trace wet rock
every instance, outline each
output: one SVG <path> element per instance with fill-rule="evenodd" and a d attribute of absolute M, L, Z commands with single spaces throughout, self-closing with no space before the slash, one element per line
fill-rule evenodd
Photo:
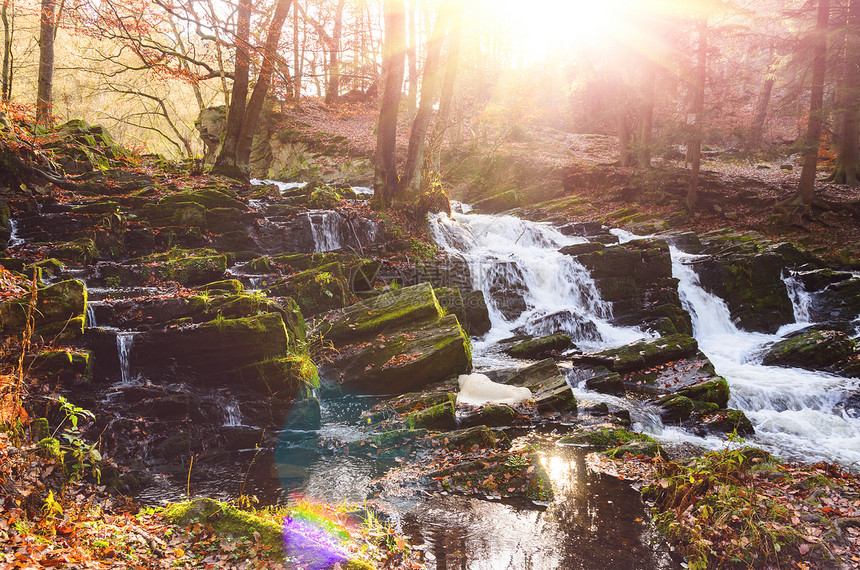
<path fill-rule="evenodd" d="M 576 372 L 576 376 L 578 380 L 585 380 L 585 387 L 589 389 L 597 392 L 616 395 L 623 395 L 625 391 L 624 381 L 618 373 L 612 372 L 606 368 L 601 366 L 595 367 L 585 367 L 579 368 Z"/>
<path fill-rule="evenodd" d="M 92 382 L 93 368 L 92 354 L 87 351 L 52 350 L 39 353 L 26 358 L 28 373 L 54 381 L 69 387 L 89 384 Z"/>
<path fill-rule="evenodd" d="M 526 287 L 524 277 L 521 270 L 515 262 L 501 262 L 494 263 L 487 271 L 485 278 L 488 284 L 488 290 L 492 304 L 510 321 L 516 320 L 528 308 L 525 298 Z"/>
<path fill-rule="evenodd" d="M 332 368 L 341 389 L 364 393 L 385 394 L 401 393 L 468 372 L 471 367 L 468 339 L 453 315 L 413 324 L 405 328 L 379 335 L 367 341 L 343 347 L 326 368 Z"/>
<path fill-rule="evenodd" d="M 245 291 L 244 285 L 236 279 L 229 279 L 227 280 L 216 281 L 197 287 L 197 290 L 211 292 L 215 294 L 224 295 L 234 294 L 237 295 L 243 294 Z"/>
<path fill-rule="evenodd" d="M 435 288 L 434 292 L 442 308 L 456 315 L 461 325 L 470 336 L 482 336 L 490 330 L 491 324 L 488 311 L 482 291 L 476 290 L 464 294 L 457 288 Z"/>
<path fill-rule="evenodd" d="M 495 381 L 506 384 L 526 387 L 535 392 L 548 385 L 555 385 L 560 381 L 564 381 L 564 377 L 553 359 L 548 358 L 529 366 L 502 376 Z"/>
<path fill-rule="evenodd" d="M 140 286 L 154 281 L 174 281 L 184 285 L 202 285 L 223 279 L 228 264 L 226 255 L 193 255 L 171 259 L 139 259 L 137 263 L 118 264 L 113 262 L 99 263 L 98 268 L 101 281 L 108 285 L 129 287 Z"/>
<path fill-rule="evenodd" d="M 478 201 L 473 204 L 474 211 L 486 214 L 493 214 L 498 213 L 518 207 L 520 204 L 520 197 L 515 190 L 508 190 Z"/>
<path fill-rule="evenodd" d="M 493 431 L 489 429 L 486 425 L 480 425 L 469 428 L 429 436 L 433 445 L 442 446 L 449 450 L 472 451 L 476 446 L 480 449 L 495 449 L 503 446 L 504 438 L 497 438 Z"/>
<path fill-rule="evenodd" d="M 739 435 L 751 435 L 755 433 L 754 427 L 751 422 L 741 410 L 727 409 L 711 414 L 707 415 L 701 420 L 701 425 L 709 431 L 729 434 L 735 432 Z"/>
<path fill-rule="evenodd" d="M 568 236 L 593 237 L 605 233 L 607 228 L 600 222 L 572 222 L 563 225 L 558 228 L 559 232 Z"/>
<path fill-rule="evenodd" d="M 459 425 L 466 427 L 471 427 L 481 425 L 492 427 L 504 427 L 511 426 L 517 423 L 518 415 L 515 409 L 510 406 L 502 404 L 492 404 L 475 408 L 468 407 L 459 414 Z"/>
<path fill-rule="evenodd" d="M 644 327 L 666 335 L 678 333 L 692 334 L 692 326 L 689 315 L 682 308 L 677 289 L 678 280 L 672 277 L 672 264 L 668 245 L 664 240 L 649 239 L 632 241 L 612 247 L 597 247 L 593 243 L 589 249 L 583 244 L 575 246 L 568 253 L 574 255 L 578 261 L 590 271 L 603 300 L 611 302 L 615 321 L 623 325 Z M 585 250 L 578 253 L 573 252 L 579 249 Z"/>
<path fill-rule="evenodd" d="M 74 263 L 88 265 L 93 263 L 98 258 L 99 253 L 95 243 L 89 238 L 80 238 L 74 241 L 66 243 L 54 248 L 52 253 L 57 259 Z"/>
<path fill-rule="evenodd" d="M 436 431 L 448 431 L 457 428 L 457 420 L 454 406 L 451 401 L 448 401 L 425 409 L 410 413 L 405 416 L 405 422 L 409 428 L 414 429 L 421 428 Z"/>
<path fill-rule="evenodd" d="M 305 316 L 310 316 L 323 312 L 343 307 L 348 304 L 351 297 L 344 275 L 342 263 L 330 263 L 329 264 L 297 273 L 279 281 L 264 291 L 270 296 L 287 296 L 293 298 L 298 304 Z"/>
<path fill-rule="evenodd" d="M 694 406 L 693 401 L 689 398 L 685 396 L 675 395 L 670 395 L 660 400 L 660 413 L 662 421 L 667 424 L 687 420 L 693 412 Z"/>
<path fill-rule="evenodd" d="M 555 353 L 556 354 L 573 347 L 573 343 L 567 335 L 559 333 L 544 337 L 528 340 L 514 345 L 504 350 L 507 354 L 515 358 L 534 360 L 539 360 Z"/>
<path fill-rule="evenodd" d="M 604 426 L 578 427 L 560 439 L 558 443 L 564 445 L 573 445 L 584 446 L 601 451 L 612 457 L 620 457 L 628 453 L 633 455 L 654 456 L 662 453 L 662 447 L 654 439 L 647 435 L 629 431 L 625 429 L 613 427 Z"/>
<path fill-rule="evenodd" d="M 770 347 L 764 355 L 762 362 L 766 365 L 775 366 L 790 366 L 813 370 L 824 370 L 853 355 L 857 349 L 856 342 L 842 331 L 811 331 L 792 336 L 776 343 Z"/>
<path fill-rule="evenodd" d="M 818 269 L 809 271 L 801 271 L 794 274 L 803 284 L 805 291 L 814 292 L 824 289 L 830 285 L 851 279 L 853 275 L 852 273 L 835 271 L 831 269 Z"/>
<path fill-rule="evenodd" d="M 784 262 L 781 256 L 772 253 L 750 254 L 737 253 L 712 258 L 696 265 L 702 287 L 725 301 L 733 319 L 742 329 L 756 332 L 775 333 L 780 326 L 794 321 L 793 307 L 782 279 Z"/>
<path fill-rule="evenodd" d="M 37 297 L 33 312 L 34 324 L 34 340 L 43 342 L 68 341 L 80 337 L 84 328 L 87 293 L 84 283 L 78 280 L 67 280 L 38 290 Z M 0 304 L 0 331 L 4 334 L 18 334 L 25 329 L 30 299 L 29 294 L 22 297 L 8 300 Z"/>
<path fill-rule="evenodd" d="M 698 352 L 698 344 L 694 338 L 680 334 L 655 339 L 647 340 L 585 356 L 582 360 L 593 363 L 603 365 L 611 370 L 622 374 L 684 358 L 695 356 Z"/>
<path fill-rule="evenodd" d="M 830 285 L 816 295 L 813 305 L 812 316 L 820 320 L 839 320 L 854 321 L 860 314 L 860 278 L 841 280 Z"/>
<path fill-rule="evenodd" d="M 592 242 L 585 242 L 587 243 L 575 244 L 566 246 L 559 250 L 560 253 L 567 255 L 575 256 L 592 253 L 603 250 L 607 247 L 603 244 Z"/>
<path fill-rule="evenodd" d="M 686 397 L 694 401 L 698 401 L 715 404 L 721 409 L 725 408 L 728 402 L 730 395 L 730 391 L 727 383 L 725 379 L 721 377 L 716 378 L 677 390 L 675 396 Z"/>
<path fill-rule="evenodd" d="M 534 501 L 551 501 L 554 496 L 550 479 L 536 454 L 528 455 L 512 453 L 487 457 L 477 461 L 464 463 L 428 474 L 427 478 L 444 491 L 510 497 L 519 497 Z"/>

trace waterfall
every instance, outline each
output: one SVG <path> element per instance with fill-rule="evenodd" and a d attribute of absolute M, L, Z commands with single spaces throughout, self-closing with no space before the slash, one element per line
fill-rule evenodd
<path fill-rule="evenodd" d="M 316 252 L 323 252 L 334 251 L 342 248 L 344 243 L 343 234 L 343 220 L 341 215 L 337 211 L 321 210 L 313 210 L 306 213 L 311 229 Z"/>
<path fill-rule="evenodd" d="M 278 187 L 280 193 L 283 194 L 289 190 L 302 188 L 308 184 L 305 182 L 285 182 L 274 180 L 264 179 L 266 180 L 253 179 L 249 182 L 253 185 L 274 185 Z"/>
<path fill-rule="evenodd" d="M 242 421 L 242 416 L 238 402 L 233 396 L 227 398 L 224 404 L 224 412 L 225 418 L 223 426 L 227 427 L 237 427 L 246 425 Z"/>
<path fill-rule="evenodd" d="M 85 327 L 97 327 L 96 321 L 96 317 L 94 307 L 92 302 L 88 302 L 86 306 Z"/>
<path fill-rule="evenodd" d="M 695 336 L 703 353 L 707 355 L 720 375 L 726 378 L 731 390 L 730 406 L 744 411 L 756 428 L 755 443 L 784 457 L 811 460 L 835 461 L 847 465 L 860 462 L 860 420 L 843 409 L 846 396 L 856 391 L 859 381 L 824 373 L 793 368 L 769 367 L 761 364 L 761 352 L 788 331 L 796 330 L 799 325 L 788 325 L 774 335 L 740 331 L 732 321 L 725 303 L 701 288 L 696 271 L 683 263 L 695 257 L 671 248 L 674 276 L 680 280 L 679 289 L 682 302 L 692 317 Z"/>
<path fill-rule="evenodd" d="M 127 331 L 117 332 L 116 340 L 120 366 L 121 376 L 121 385 L 128 385 L 132 384 L 132 380 L 130 370 L 130 357 L 135 333 Z"/>
<path fill-rule="evenodd" d="M 615 327 L 608 322 L 612 317 L 612 305 L 602 300 L 594 281 L 587 270 L 572 257 L 558 252 L 560 247 L 585 242 L 584 238 L 564 235 L 550 225 L 530 222 L 513 217 L 454 213 L 452 219 L 443 214 L 431 217 L 431 227 L 437 244 L 446 251 L 463 256 L 469 264 L 474 288 L 484 292 L 493 328 L 484 340 L 484 344 L 500 340 L 517 331 L 539 336 L 555 332 L 566 332 L 581 348 L 594 349 L 625 344 L 641 339 L 647 335 L 636 329 Z"/>
<path fill-rule="evenodd" d="M 24 243 L 26 241 L 19 237 L 19 224 L 18 220 L 13 219 L 9 219 L 8 226 L 10 234 L 8 242 L 7 248 L 11 248 L 16 247 Z"/>
<path fill-rule="evenodd" d="M 787 292 L 792 302 L 794 315 L 796 323 L 810 323 L 811 294 L 806 291 L 802 282 L 793 274 L 783 275 L 783 282 L 785 283 Z"/>

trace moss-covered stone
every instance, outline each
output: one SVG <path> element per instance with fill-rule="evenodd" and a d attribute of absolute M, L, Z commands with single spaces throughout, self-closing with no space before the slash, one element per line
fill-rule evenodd
<path fill-rule="evenodd" d="M 604 351 L 591 355 L 592 360 L 603 364 L 609 369 L 622 374 L 683 358 L 694 356 L 698 353 L 698 344 L 694 338 L 680 334 L 647 340 Z"/>
<path fill-rule="evenodd" d="M 457 428 L 457 423 L 454 405 L 450 401 L 422 410 L 411 413 L 405 416 L 405 423 L 412 429 L 422 428 L 435 431 L 447 431 Z"/>
<path fill-rule="evenodd" d="M 291 355 L 278 358 L 273 358 L 245 366 L 237 371 L 243 385 L 248 388 L 259 392 L 276 396 L 285 399 L 292 399 L 313 388 L 319 387 L 319 375 L 316 367 L 308 355 Z"/>
<path fill-rule="evenodd" d="M 199 204 L 191 202 L 184 203 L 164 204 L 147 204 L 141 211 L 141 217 L 146 220 L 154 227 L 162 228 L 165 227 L 191 227 L 202 228 L 206 226 L 206 208 Z"/>
<path fill-rule="evenodd" d="M 434 445 L 442 446 L 450 450 L 471 451 L 476 445 L 478 449 L 494 449 L 498 447 L 498 441 L 492 430 L 485 425 L 479 425 L 464 429 L 443 433 L 431 436 L 430 438 Z"/>
<path fill-rule="evenodd" d="M 796 335 L 777 342 L 764 354 L 763 361 L 764 365 L 779 366 L 790 366 L 814 370 L 825 369 L 854 354 L 857 349 L 856 341 L 843 332 L 830 330 L 812 331 Z"/>
<path fill-rule="evenodd" d="M 100 267 L 101 279 L 107 283 L 113 283 L 118 286 L 140 286 L 155 281 L 174 281 L 184 285 L 202 285 L 223 279 L 228 265 L 227 255 L 209 255 L 185 257 L 162 261 L 156 261 L 145 264 L 105 264 Z"/>
<path fill-rule="evenodd" d="M 283 531 L 282 524 L 246 511 L 242 511 L 231 505 L 206 498 L 202 498 L 191 501 L 174 504 L 165 508 L 163 514 L 164 518 L 180 526 L 186 526 L 198 523 L 210 526 L 216 532 L 225 536 L 244 538 L 254 542 L 257 534 L 261 543 L 276 551 L 283 551 Z"/>
<path fill-rule="evenodd" d="M 655 440 L 648 435 L 629 431 L 621 428 L 601 427 L 597 428 L 578 428 L 561 438 L 558 443 L 564 445 L 572 445 L 585 446 L 605 452 L 612 457 L 621 456 L 627 454 L 653 456 L 662 453 L 662 448 Z"/>
<path fill-rule="evenodd" d="M 691 386 L 680 389 L 674 394 L 677 396 L 683 396 L 695 401 L 709 402 L 717 405 L 721 409 L 726 407 L 730 396 L 730 389 L 725 379 L 718 376 L 716 378 Z"/>
<path fill-rule="evenodd" d="M 351 296 L 344 276 L 342 264 L 335 262 L 289 276 L 264 291 L 270 296 L 287 296 L 293 298 L 298 304 L 305 316 L 310 316 L 323 312 L 343 307 L 349 303 Z"/>
<path fill-rule="evenodd" d="M 440 317 L 442 312 L 431 284 L 423 283 L 414 286 L 391 291 L 347 307 L 342 310 L 326 315 L 317 329 L 326 339 L 339 346 L 367 340 L 387 331 L 412 326 L 417 323 Z"/>
<path fill-rule="evenodd" d="M 210 283 L 197 287 L 197 290 L 213 292 L 217 294 L 236 295 L 244 293 L 245 291 L 244 285 L 239 281 L 235 279 L 228 279 Z"/>
<path fill-rule="evenodd" d="M 725 433 L 731 433 L 735 432 L 739 435 L 750 435 L 755 433 L 754 427 L 743 411 L 734 409 L 727 409 L 705 416 L 702 421 L 702 425 L 711 431 Z"/>
<path fill-rule="evenodd" d="M 534 360 L 538 360 L 546 357 L 553 353 L 561 352 L 572 347 L 573 343 L 567 335 L 561 333 L 557 333 L 549 336 L 532 339 L 514 345 L 504 351 L 509 355 L 515 358 Z"/>
<path fill-rule="evenodd" d="M 521 198 L 516 190 L 508 190 L 478 201 L 473 204 L 474 210 L 477 212 L 491 214 L 497 213 L 515 208 L 519 206 L 521 202 Z"/>
<path fill-rule="evenodd" d="M 34 340 L 47 342 L 57 340 L 72 340 L 83 334 L 87 297 L 86 287 L 83 282 L 78 280 L 67 280 L 38 290 L 37 297 L 33 312 L 34 324 Z M 18 334 L 25 329 L 30 302 L 30 295 L 23 296 L 0 303 L 0 331 L 4 334 Z"/>
<path fill-rule="evenodd" d="M 231 209 L 245 211 L 248 207 L 241 201 L 236 198 L 235 194 L 226 189 L 205 188 L 191 192 L 182 192 L 170 195 L 163 198 L 158 202 L 159 206 L 176 206 L 189 203 L 197 204 L 208 210 L 220 208 Z"/>
<path fill-rule="evenodd" d="M 32 374 L 45 377 L 70 386 L 88 384 L 92 381 L 93 365 L 91 352 L 78 352 L 67 350 L 52 350 L 42 352 L 28 359 L 28 371 Z"/>
<path fill-rule="evenodd" d="M 54 257 L 61 260 L 76 263 L 89 265 L 98 259 L 99 253 L 93 240 L 89 238 L 81 238 L 61 245 L 55 248 L 53 252 Z"/>
<path fill-rule="evenodd" d="M 669 423 L 683 421 L 689 418 L 694 409 L 694 404 L 692 400 L 686 396 L 674 395 L 664 397 L 660 401 L 660 411 L 661 417 L 664 423 Z"/>

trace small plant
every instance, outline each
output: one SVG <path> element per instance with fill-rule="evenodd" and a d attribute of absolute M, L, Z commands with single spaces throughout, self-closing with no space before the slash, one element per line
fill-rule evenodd
<path fill-rule="evenodd" d="M 72 464 L 67 468 L 72 478 L 81 477 L 85 468 L 90 468 L 93 476 L 99 481 L 101 473 L 99 465 L 102 459 L 100 452 L 96 449 L 96 443 L 90 444 L 84 440 L 78 423 L 82 418 L 95 419 L 94 414 L 90 411 L 75 405 L 62 396 L 58 396 L 52 399 L 59 404 L 65 417 L 50 436 L 54 439 L 59 434 L 61 456 L 65 459 L 71 456 Z"/>
<path fill-rule="evenodd" d="M 115 289 L 121 287 L 121 281 L 120 277 L 116 276 L 113 276 L 105 278 L 105 283 L 106 287 Z"/>

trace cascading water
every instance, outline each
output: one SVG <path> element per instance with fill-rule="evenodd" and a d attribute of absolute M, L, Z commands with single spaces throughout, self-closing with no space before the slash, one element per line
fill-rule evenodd
<path fill-rule="evenodd" d="M 820 460 L 835 461 L 850 467 L 860 461 L 860 419 L 839 408 L 849 394 L 857 390 L 858 381 L 824 373 L 792 368 L 771 367 L 760 364 L 762 350 L 785 334 L 801 327 L 803 323 L 788 325 L 773 335 L 744 332 L 736 327 L 724 302 L 703 289 L 693 268 L 683 262 L 696 258 L 672 248 L 673 275 L 680 280 L 679 289 L 682 302 L 692 317 L 694 334 L 702 351 L 713 363 L 718 374 L 725 377 L 731 389 L 730 406 L 744 411 L 756 428 L 755 442 L 783 457 L 813 461 Z M 803 308 L 796 308 L 795 314 L 803 315 Z"/>
<path fill-rule="evenodd" d="M 312 232 L 313 238 L 315 245 L 315 251 L 320 252 L 325 252 L 334 251 L 342 248 L 344 243 L 342 225 L 342 217 L 337 211 L 317 210 L 313 210 L 306 213 Z"/>
<path fill-rule="evenodd" d="M 88 302 L 86 308 L 85 327 L 96 327 L 97 325 L 95 311 L 92 302 Z"/>
<path fill-rule="evenodd" d="M 783 275 L 783 281 L 785 284 L 787 292 L 792 302 L 794 313 L 795 323 L 810 323 L 810 312 L 812 297 L 805 289 L 802 282 L 793 274 Z"/>
<path fill-rule="evenodd" d="M 603 301 L 588 271 L 571 257 L 558 252 L 561 247 L 586 242 L 584 238 L 564 235 L 550 225 L 533 223 L 513 217 L 454 213 L 452 218 L 439 214 L 431 219 L 431 227 L 437 244 L 450 253 L 461 255 L 467 260 L 472 274 L 473 288 L 484 291 L 493 327 L 481 344 L 484 348 L 518 331 L 538 336 L 565 331 L 581 348 L 592 349 L 623 345 L 643 338 L 647 335 L 637 329 L 616 327 L 609 323 L 612 313 L 610 304 Z"/>
<path fill-rule="evenodd" d="M 118 332 L 116 338 L 117 347 L 121 374 L 121 385 L 128 385 L 132 384 L 132 380 L 130 369 L 130 357 L 134 339 L 134 332 L 123 331 L 125 332 Z"/>
<path fill-rule="evenodd" d="M 19 237 L 19 222 L 14 219 L 10 219 L 8 223 L 8 227 L 10 234 L 9 236 L 7 248 L 11 248 L 16 247 L 24 243 L 25 240 Z"/>
<path fill-rule="evenodd" d="M 232 397 L 226 399 L 223 406 L 225 418 L 224 423 L 224 427 L 238 427 L 243 426 L 242 415 L 240 410 L 238 401 Z"/>

